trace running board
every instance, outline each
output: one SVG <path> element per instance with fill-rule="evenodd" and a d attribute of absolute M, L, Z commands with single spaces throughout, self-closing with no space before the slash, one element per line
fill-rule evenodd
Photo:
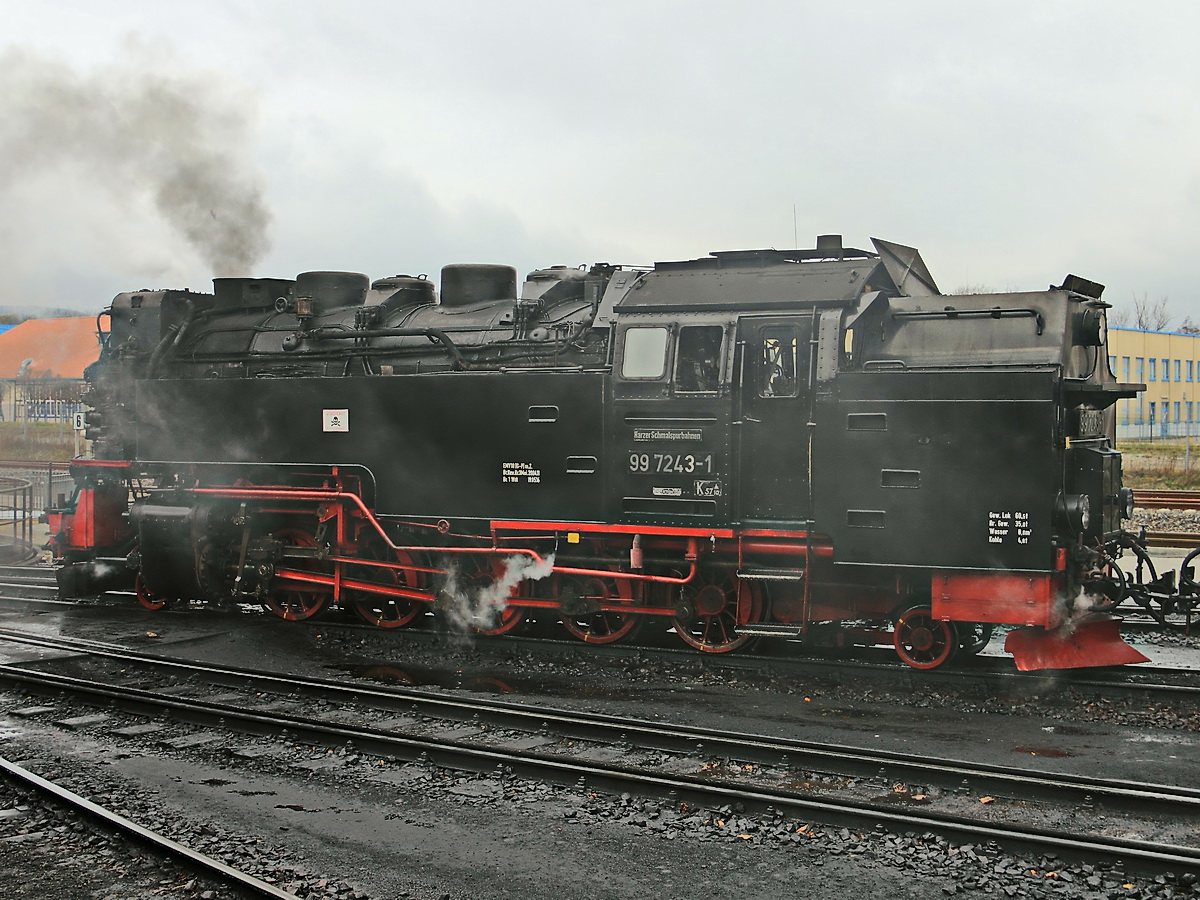
<path fill-rule="evenodd" d="M 778 624 L 748 624 L 736 626 L 738 635 L 765 636 L 792 638 L 799 637 L 802 632 L 801 627 L 792 625 Z"/>

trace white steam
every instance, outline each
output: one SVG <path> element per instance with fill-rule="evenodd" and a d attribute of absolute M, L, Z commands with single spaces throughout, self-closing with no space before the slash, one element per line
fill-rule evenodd
<path fill-rule="evenodd" d="M 1056 595 L 1055 602 L 1061 623 L 1058 629 L 1063 635 L 1073 634 L 1081 621 L 1097 612 L 1106 612 L 1110 610 L 1111 600 L 1103 592 L 1089 590 L 1086 584 L 1080 586 L 1073 599 L 1063 594 Z"/>
<path fill-rule="evenodd" d="M 553 573 L 554 553 L 540 562 L 522 554 L 514 554 L 502 559 L 503 570 L 496 579 L 464 578 L 458 566 L 452 566 L 442 587 L 437 605 L 451 628 L 458 631 L 490 630 L 498 625 L 511 597 L 521 581 L 538 581 Z"/>
<path fill-rule="evenodd" d="M 92 560 L 91 567 L 93 576 L 95 580 L 102 580 L 117 573 L 119 570 L 117 566 L 101 559 Z"/>
<path fill-rule="evenodd" d="M 6 258 L 28 270 L 17 274 L 52 279 L 55 271 L 96 261 L 124 277 L 173 276 L 187 267 L 177 257 L 181 242 L 217 276 L 249 274 L 268 248 L 269 216 L 256 173 L 247 158 L 252 122 L 252 104 L 220 74 L 183 69 L 164 52 L 131 39 L 122 46 L 120 61 L 88 72 L 17 46 L 0 51 L 0 199 L 8 213 L 0 227 L 0 242 Z"/>

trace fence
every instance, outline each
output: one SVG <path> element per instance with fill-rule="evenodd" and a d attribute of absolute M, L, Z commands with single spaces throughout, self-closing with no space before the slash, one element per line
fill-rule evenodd
<path fill-rule="evenodd" d="M 1169 439 L 1195 438 L 1200 439 L 1200 424 L 1189 422 L 1161 422 L 1149 421 L 1132 423 L 1118 423 L 1116 433 L 1118 443 L 1129 441 L 1143 441 L 1150 442 Z"/>
<path fill-rule="evenodd" d="M 83 384 L 82 379 L 64 379 L 23 376 L 19 378 L 0 379 L 0 421 L 17 422 L 70 422 L 75 413 L 83 410 L 82 398 Z"/>
<path fill-rule="evenodd" d="M 58 496 L 62 494 L 69 498 L 73 490 L 73 482 L 69 476 L 69 462 L 29 462 L 0 460 L 0 479 L 4 478 L 28 481 L 39 513 L 42 508 L 56 505 Z M 0 490 L 4 483 L 0 480 Z"/>

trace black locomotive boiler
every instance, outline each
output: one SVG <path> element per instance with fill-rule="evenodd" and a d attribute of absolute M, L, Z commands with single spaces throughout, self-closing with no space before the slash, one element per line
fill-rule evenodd
<path fill-rule="evenodd" d="M 175 599 L 260 603 L 283 618 L 302 619 L 337 605 L 385 628 L 423 623 L 433 609 L 489 634 L 552 618 L 585 642 L 615 642 L 654 622 L 701 651 L 726 652 L 766 635 L 811 644 L 892 644 L 905 663 L 926 669 L 978 648 L 994 623 L 1015 626 L 1005 642 L 1020 668 L 1091 666 L 1144 660 L 1120 639 L 1112 611 L 1124 588 L 1115 563 L 1132 503 L 1114 444 L 1113 403 L 1144 388 L 1116 382 L 1108 364 L 1102 286 L 1073 276 L 1044 292 L 941 295 L 916 249 L 876 240 L 867 252 L 825 235 L 811 251 L 733 251 L 645 268 L 608 266 L 535 270 L 518 289 L 515 269 L 456 264 L 443 269 L 439 293 L 426 278 L 312 271 L 293 280 L 216 278 L 213 293 L 150 291 L 119 294 L 108 309 L 101 358 L 88 372 L 92 459 L 75 460 L 76 496 L 50 513 L 64 594 L 87 594 L 125 577 L 150 608 Z"/>

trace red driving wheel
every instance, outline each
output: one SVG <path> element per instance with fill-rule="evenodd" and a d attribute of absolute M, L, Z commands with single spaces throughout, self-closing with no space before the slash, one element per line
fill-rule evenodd
<path fill-rule="evenodd" d="M 959 644 L 959 639 L 954 625 L 934 617 L 929 607 L 920 606 L 908 609 L 897 617 L 893 634 L 893 642 L 897 653 L 906 664 L 916 669 L 931 669 L 941 665 L 951 658 Z"/>

